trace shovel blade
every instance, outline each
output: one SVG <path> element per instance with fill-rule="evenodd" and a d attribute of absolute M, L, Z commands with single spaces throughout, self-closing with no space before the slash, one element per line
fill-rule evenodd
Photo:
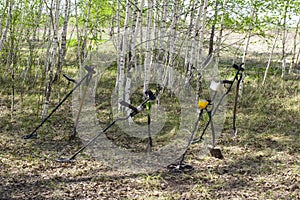
<path fill-rule="evenodd" d="M 219 147 L 215 147 L 209 146 L 208 148 L 210 152 L 211 156 L 212 156 L 219 159 L 224 159 L 224 156 L 223 156 L 220 148 Z"/>

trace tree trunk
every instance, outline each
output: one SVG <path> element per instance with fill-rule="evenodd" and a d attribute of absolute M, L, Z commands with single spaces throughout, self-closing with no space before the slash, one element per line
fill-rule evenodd
<path fill-rule="evenodd" d="M 43 2 L 40 2 L 39 5 L 38 13 L 35 24 L 34 28 L 33 33 L 32 41 L 34 42 L 39 39 L 39 36 L 37 29 L 38 29 L 40 24 L 42 13 L 44 6 Z M 37 37 L 38 39 L 36 39 Z"/>
<path fill-rule="evenodd" d="M 298 21 L 296 27 L 294 38 L 293 47 L 292 57 L 290 66 L 289 70 L 289 74 L 291 74 L 292 73 L 294 68 L 295 68 L 295 64 L 297 63 L 296 60 L 296 56 L 297 52 L 296 54 L 297 46 L 297 38 L 299 29 L 300 21 L 300 17 L 299 15 Z"/>
<path fill-rule="evenodd" d="M 264 73 L 264 76 L 262 84 L 263 86 L 265 82 L 267 77 L 267 74 L 271 64 L 272 58 L 276 44 L 277 40 L 279 36 L 279 30 L 280 32 L 279 27 L 276 35 L 273 41 L 272 47 L 268 62 L 267 66 Z"/>
<path fill-rule="evenodd" d="M 119 50 L 117 50 L 121 53 L 117 55 L 119 55 L 118 72 L 118 81 L 117 85 L 118 93 L 118 102 L 124 100 L 125 94 L 125 90 L 124 92 L 125 86 L 125 79 L 126 59 L 127 51 L 128 45 L 127 47 L 128 28 L 130 16 L 130 11 L 131 11 L 130 7 L 130 3 L 129 0 L 127 0 L 126 3 L 126 13 L 124 25 L 124 31 L 121 35 L 120 30 L 120 28 L 117 29 L 119 29 L 118 31 L 120 34 L 121 40 L 118 42 L 120 42 Z M 120 15 L 120 2 L 118 2 L 118 15 Z M 118 105 L 118 109 L 120 110 L 121 109 L 121 105 Z"/>
<path fill-rule="evenodd" d="M 84 61 L 87 55 L 87 45 L 88 47 L 87 43 L 88 33 L 89 29 L 88 28 L 90 17 L 91 12 L 92 0 L 87 0 L 87 2 L 86 2 L 88 7 L 87 10 L 87 12 L 85 20 L 84 29 L 83 27 L 84 33 L 83 38 L 81 46 L 81 60 Z M 82 62 L 81 64 L 83 64 Z"/>
<path fill-rule="evenodd" d="M 194 16 L 195 2 L 193 1 L 194 2 L 190 2 L 190 14 L 189 19 L 190 19 L 189 23 L 189 27 L 186 33 L 186 37 L 188 38 L 186 42 L 185 60 L 184 67 L 186 71 L 186 75 L 187 74 L 185 83 L 186 85 L 190 83 L 190 81 L 192 78 L 192 65 L 190 64 L 191 56 L 190 52 L 192 48 L 193 44 L 191 38 L 193 37 L 192 32 L 194 25 L 194 20 L 192 19 L 196 18 Z"/>
<path fill-rule="evenodd" d="M 78 8 L 78 4 L 77 0 L 75 0 L 75 25 L 77 37 L 77 55 L 76 53 L 79 68 L 80 74 L 79 80 L 80 79 L 82 78 L 81 74 L 82 70 L 82 62 L 83 62 L 81 58 L 80 49 L 81 39 L 81 35 L 79 27 L 79 23 Z"/>
<path fill-rule="evenodd" d="M 52 45 L 51 43 L 52 48 L 50 58 L 50 60 L 48 60 L 46 69 L 46 83 L 46 89 L 45 100 L 43 108 L 42 116 L 43 120 L 47 115 L 50 101 L 51 91 L 52 91 L 53 75 L 53 70 L 54 66 L 56 66 L 57 62 L 57 58 L 58 38 L 59 18 L 60 4 L 60 0 L 56 0 L 55 5 L 55 10 L 54 19 L 53 21 L 52 19 L 53 32 Z M 52 4 L 50 5 L 53 5 L 53 1 L 52 0 Z M 49 16 L 52 18 L 53 19 L 53 16 Z M 50 7 L 53 8 L 52 6 Z"/>
<path fill-rule="evenodd" d="M 3 46 L 6 41 L 7 36 L 7 32 L 11 22 L 12 14 L 13 7 L 14 3 L 14 0 L 10 0 L 9 5 L 8 11 L 8 15 L 7 17 L 5 26 L 3 31 L 2 34 L 0 42 L 0 51 L 2 50 Z"/>
<path fill-rule="evenodd" d="M 211 30 L 209 44 L 209 48 L 208 55 L 211 55 L 213 53 L 214 49 L 214 42 L 215 32 L 215 28 L 217 20 L 218 14 L 218 7 L 219 3 L 218 2 L 220 1 L 216 0 L 215 0 L 214 15 L 214 19 Z"/>
<path fill-rule="evenodd" d="M 66 48 L 66 44 L 67 38 L 66 40 L 68 28 L 69 13 L 70 9 L 69 4 L 69 0 L 65 0 L 64 20 L 63 28 L 61 36 L 61 44 L 60 48 L 59 57 L 56 74 L 55 76 L 55 80 L 58 80 L 60 76 L 62 69 L 63 66 L 65 62 Z"/>
<path fill-rule="evenodd" d="M 203 48 L 204 36 L 206 24 L 207 5 L 207 0 L 204 0 L 203 3 L 202 20 L 200 34 L 199 38 L 198 47 L 199 48 L 197 53 L 198 53 L 197 57 L 198 63 L 197 73 L 196 90 L 196 97 L 197 103 L 201 94 L 200 92 L 202 85 L 201 80 L 202 74 L 200 74 L 201 68 L 204 67 L 199 64 L 202 63 L 203 59 Z"/>
<path fill-rule="evenodd" d="M 198 9 L 197 15 L 196 19 L 194 23 L 195 23 L 192 37 L 191 42 L 190 59 L 188 63 L 189 63 L 188 68 L 190 73 L 192 73 L 192 67 L 196 68 L 197 65 L 196 65 L 198 57 L 195 55 L 197 55 L 198 43 L 197 43 L 200 27 L 199 28 L 200 21 L 202 14 L 202 9 L 204 4 L 204 0 L 201 0 L 201 5 Z M 191 79 L 192 78 L 192 74 L 190 74 L 187 76 Z"/>
<path fill-rule="evenodd" d="M 289 0 L 286 0 L 285 3 L 284 11 L 283 16 L 283 22 L 282 39 L 282 59 L 281 57 L 282 63 L 282 72 L 281 77 L 283 78 L 285 74 L 286 66 L 286 45 L 287 29 L 287 13 L 289 5 Z"/>
<path fill-rule="evenodd" d="M 145 52 L 144 71 L 144 78 L 145 76 L 144 83 L 144 92 L 148 89 L 148 85 L 150 81 L 150 76 L 151 58 L 150 51 L 152 40 L 151 42 L 152 26 L 152 20 L 153 4 L 153 0 L 148 0 L 148 7 L 147 16 L 146 35 L 146 48 Z"/>
<path fill-rule="evenodd" d="M 178 11 L 179 9 L 179 3 L 181 3 L 177 0 L 176 0 L 172 8 L 172 13 L 171 24 L 168 30 L 168 34 L 167 49 L 165 53 L 166 63 L 165 61 L 165 66 L 175 68 L 173 62 L 174 62 L 175 48 L 177 43 L 178 37 L 177 26 L 179 19 Z M 175 71 L 171 70 L 166 70 L 166 74 L 168 82 L 167 83 L 169 88 L 173 88 L 172 87 L 174 81 L 173 72 Z"/>
<path fill-rule="evenodd" d="M 221 44 L 221 40 L 223 36 L 223 28 L 225 13 L 226 10 L 225 9 L 227 2 L 227 0 L 223 0 L 222 8 L 222 12 L 220 24 L 219 33 L 217 37 L 216 44 L 217 45 L 215 51 L 215 63 L 217 67 L 219 65 L 220 55 Z"/>
<path fill-rule="evenodd" d="M 129 68 L 135 67 L 137 63 L 136 60 L 136 50 L 135 45 L 136 47 L 136 41 L 138 33 L 139 27 L 139 22 L 141 21 L 142 11 L 143 3 L 144 5 L 144 0 L 141 1 L 141 6 L 139 10 L 138 9 L 138 0 L 135 0 L 134 3 L 134 7 L 135 7 L 132 18 L 132 31 L 130 39 L 130 51 L 129 64 Z M 141 26 L 142 28 L 142 23 Z"/>
<path fill-rule="evenodd" d="M 254 7 L 252 8 L 251 21 L 249 27 L 249 28 L 245 42 L 243 55 L 242 58 L 242 63 L 244 63 L 244 68 L 246 65 L 246 59 L 248 51 L 248 46 L 249 48 L 250 41 L 252 34 L 253 24 L 252 26 L 252 21 L 254 21 L 255 12 L 256 12 Z M 242 72 L 242 80 L 240 82 L 238 94 L 239 96 L 239 101 L 242 98 L 244 85 L 244 72 Z"/>

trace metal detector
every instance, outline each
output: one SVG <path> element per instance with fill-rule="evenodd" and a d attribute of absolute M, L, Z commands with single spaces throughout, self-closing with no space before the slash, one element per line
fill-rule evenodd
<path fill-rule="evenodd" d="M 125 117 L 121 117 L 116 119 L 108 125 L 104 129 L 100 131 L 87 143 L 77 151 L 71 156 L 68 158 L 56 158 L 55 161 L 63 163 L 75 162 L 75 157 L 80 153 L 87 147 L 92 143 L 99 137 L 104 133 L 117 122 L 119 121 L 123 121 L 128 119 L 131 117 L 133 117 L 142 111 L 146 106 L 149 101 L 155 100 L 156 97 L 155 96 L 151 90 L 147 90 L 145 93 L 145 94 L 147 97 L 148 98 L 137 107 L 135 107 L 127 102 L 123 101 L 119 102 L 121 105 L 127 107 L 131 109 L 132 111 L 129 115 Z"/>
<path fill-rule="evenodd" d="M 236 111 L 237 103 L 238 93 L 240 82 L 242 79 L 242 73 L 245 69 L 242 67 L 244 63 L 243 63 L 239 65 L 234 64 L 232 67 L 236 69 L 236 73 L 233 79 L 231 80 L 225 80 L 221 81 L 221 82 L 227 90 L 226 91 L 221 97 L 214 108 L 209 112 L 207 112 L 209 116 L 209 120 L 206 125 L 202 132 L 202 133 L 198 139 L 194 139 L 191 143 L 197 143 L 203 140 L 204 133 L 205 133 L 209 125 L 211 125 L 211 128 L 213 141 L 212 145 L 209 145 L 208 148 L 212 156 L 217 158 L 222 159 L 224 158 L 220 149 L 215 146 L 215 132 L 212 118 L 216 113 L 220 105 L 224 98 L 228 95 L 232 88 L 236 80 L 237 82 L 235 98 L 236 99 L 234 104 L 233 119 L 233 132 L 236 133 Z M 218 90 L 215 90 L 215 96 L 217 91 Z"/>
<path fill-rule="evenodd" d="M 85 79 L 87 84 L 89 83 L 93 75 L 94 74 L 96 73 L 93 66 L 85 66 L 85 71 L 86 69 L 88 73 L 78 82 L 76 83 L 76 81 L 74 79 L 70 78 L 66 75 L 63 75 L 68 81 L 73 82 L 77 84 L 72 88 L 69 92 L 55 107 L 46 118 L 44 118 L 42 122 L 29 134 L 23 136 L 23 139 L 28 139 L 37 138 L 37 130 L 49 119 L 56 111 L 67 99 L 83 82 Z M 80 106 L 80 111 L 84 100 L 84 98 L 82 98 Z M 79 118 L 80 112 L 79 110 L 77 117 L 78 118 Z M 77 122 L 74 124 L 77 125 Z M 86 90 L 84 93 L 85 94 Z"/>
<path fill-rule="evenodd" d="M 237 86 L 236 90 L 238 91 L 238 89 L 240 82 L 242 78 L 242 72 L 244 71 L 243 64 L 243 63 L 239 65 L 239 66 L 235 64 L 234 63 L 233 68 L 237 70 L 235 75 L 233 79 L 231 80 L 225 80 L 221 81 L 221 82 L 227 90 L 226 91 L 221 97 L 217 103 L 214 109 L 212 109 L 211 116 L 211 118 L 215 115 L 219 107 L 223 100 L 228 94 L 231 90 L 235 81 L 237 81 Z M 195 143 L 202 141 L 203 137 L 203 136 L 212 120 L 210 119 L 207 123 L 205 127 L 202 132 L 202 133 L 198 139 L 193 139 L 192 144 Z M 235 101 L 234 116 L 234 125 L 233 123 L 234 131 L 236 128 L 235 122 L 236 108 L 237 104 L 237 100 Z M 239 98 L 237 96 L 238 94 L 236 93 L 235 99 Z M 213 100 L 216 94 L 216 90 L 214 90 L 215 92 L 215 94 L 213 98 Z M 225 86 L 228 85 L 227 87 Z M 213 136 L 214 138 L 214 135 Z M 214 146 L 214 143 L 213 144 Z"/>
<path fill-rule="evenodd" d="M 236 98 L 235 104 L 233 122 L 234 122 L 233 127 L 235 128 L 235 120 L 237 100 L 238 90 L 239 85 L 242 78 L 242 72 L 245 69 L 242 67 L 243 63 L 239 66 L 235 64 L 232 66 L 237 70 L 235 75 L 232 80 L 224 80 L 219 83 L 212 81 L 210 87 L 210 89 L 214 91 L 214 96 L 213 94 L 212 100 L 198 100 L 198 106 L 200 110 L 198 117 L 196 121 L 185 149 L 178 164 L 172 164 L 166 167 L 171 171 L 176 172 L 185 172 L 194 170 L 193 166 L 189 165 L 183 163 L 189 147 L 192 144 L 197 143 L 203 140 L 203 137 L 209 125 L 211 126 L 212 136 L 212 144 L 208 148 L 212 156 L 220 159 L 224 158 L 220 149 L 215 147 L 216 140 L 214 124 L 212 119 L 226 95 L 230 92 L 232 88 L 235 81 L 237 80 Z M 199 138 L 195 139 L 194 140 L 194 136 L 202 117 L 204 110 L 208 114 L 209 119 L 204 128 Z M 213 102 L 217 94 L 217 91 L 220 84 L 225 84 L 223 85 L 228 90 L 222 95 L 220 99 L 217 103 L 215 108 Z M 229 85 L 227 88 L 225 85 Z"/>
<path fill-rule="evenodd" d="M 208 106 L 211 105 L 211 101 L 203 100 L 199 100 L 198 103 L 198 107 L 200 108 L 199 112 L 198 117 L 195 123 L 189 139 L 186 146 L 183 154 L 182 155 L 178 164 L 171 164 L 167 166 L 168 169 L 173 172 L 182 172 L 180 171 L 186 172 L 194 170 L 194 167 L 191 165 L 185 164 L 183 163 L 189 147 L 193 141 L 194 135 L 202 118 L 203 113 L 204 109 L 207 113 L 211 111 L 209 109 L 208 111 Z"/>

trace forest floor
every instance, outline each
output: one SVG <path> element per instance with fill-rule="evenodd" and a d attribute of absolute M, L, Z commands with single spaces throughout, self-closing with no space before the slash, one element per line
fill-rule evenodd
<path fill-rule="evenodd" d="M 147 172 L 126 172 L 113 170 L 104 162 L 96 160 L 87 154 L 80 154 L 75 163 L 58 163 L 54 161 L 59 154 L 70 155 L 82 146 L 81 140 L 77 139 L 69 141 L 68 137 L 73 129 L 71 103 L 69 99 L 38 132 L 39 138 L 31 140 L 23 140 L 22 136 L 29 133 L 40 123 L 38 106 L 39 98 L 32 92 L 25 93 L 21 100 L 19 93 L 16 97 L 15 109 L 12 117 L 9 91 L 5 92 L 8 86 L 1 83 L 0 110 L 0 199 L 300 199 L 300 98 L 299 77 L 290 77 L 283 79 L 274 73 L 268 78 L 265 86 L 261 87 L 262 70 L 254 68 L 247 73 L 243 97 L 238 108 L 237 120 L 238 134 L 235 138 L 231 137 L 232 106 L 229 104 L 227 117 L 221 137 L 217 140 L 225 159 L 218 159 L 208 155 L 200 157 L 201 145 L 195 144 L 190 149 L 186 162 L 194 166 L 195 170 L 187 173 L 178 173 L 170 172 L 165 168 Z M 56 86 L 61 100 L 65 91 Z M 58 102 L 51 102 L 51 109 Z M 233 91 L 228 98 L 233 98 Z M 107 123 L 108 119 L 102 123 Z"/>

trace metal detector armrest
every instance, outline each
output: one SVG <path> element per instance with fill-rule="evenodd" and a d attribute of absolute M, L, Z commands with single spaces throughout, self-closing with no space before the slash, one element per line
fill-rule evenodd
<path fill-rule="evenodd" d="M 97 72 L 95 71 L 93 66 L 86 66 L 88 65 L 84 66 L 85 70 L 89 71 L 87 72 L 93 74 L 94 74 Z"/>
<path fill-rule="evenodd" d="M 152 91 L 148 89 L 145 93 L 145 94 L 147 97 L 147 99 L 137 107 L 135 107 L 127 102 L 126 102 L 123 100 L 119 102 L 121 105 L 129 108 L 134 111 L 130 113 L 130 117 L 133 117 L 141 111 L 146 106 L 147 102 L 152 101 L 150 100 L 155 100 L 156 98 Z"/>
<path fill-rule="evenodd" d="M 143 109 L 144 105 L 142 104 L 139 106 L 137 108 L 127 102 L 126 103 L 123 99 L 121 102 L 119 102 L 121 105 L 131 109 L 133 111 L 130 113 L 130 117 L 133 117 L 137 114 Z"/>
<path fill-rule="evenodd" d="M 134 111 L 138 111 L 138 109 L 132 105 L 127 102 L 126 103 L 123 99 L 121 102 L 119 102 L 121 105 L 129 108 L 133 110 Z"/>
<path fill-rule="evenodd" d="M 230 80 L 222 80 L 222 83 L 225 84 L 229 84 L 229 85 L 233 84 L 234 81 Z"/>
<path fill-rule="evenodd" d="M 149 100 L 155 100 L 156 98 L 152 91 L 149 89 L 145 91 L 145 95 L 148 96 Z"/>

